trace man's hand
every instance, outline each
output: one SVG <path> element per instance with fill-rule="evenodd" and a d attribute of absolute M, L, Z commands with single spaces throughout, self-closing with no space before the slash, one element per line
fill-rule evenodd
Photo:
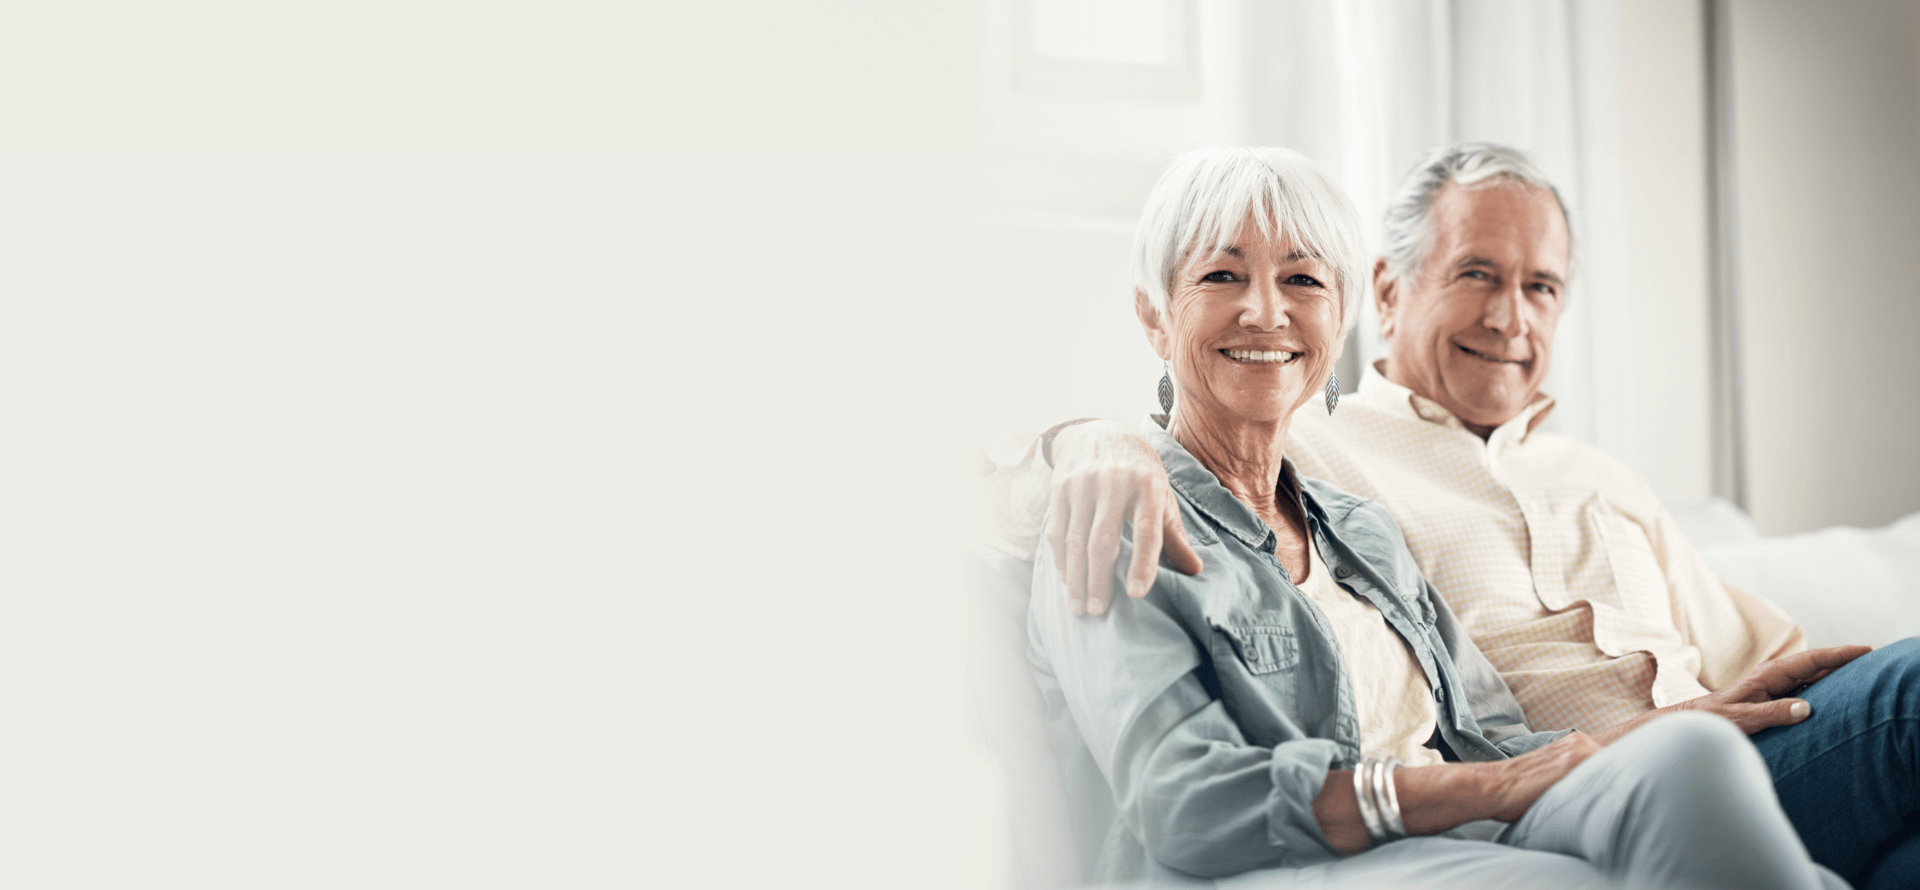
<path fill-rule="evenodd" d="M 1723 689 L 1682 704 L 1678 707 L 1709 711 L 1729 719 L 1748 735 L 1770 727 L 1795 724 L 1811 716 L 1810 706 L 1803 700 L 1789 697 L 1855 659 L 1872 651 L 1872 647 L 1855 645 L 1808 650 L 1763 663 Z"/>
<path fill-rule="evenodd" d="M 1067 427 L 1056 436 L 1051 447 L 1053 469 L 1046 537 L 1070 597 L 1070 612 L 1103 614 L 1112 593 L 1104 579 L 1111 577 L 1121 541 L 1123 523 L 1132 523 L 1135 549 L 1126 574 L 1125 591 L 1134 598 L 1145 596 L 1153 581 L 1163 546 L 1173 567 L 1187 574 L 1197 574 L 1204 567 L 1186 537 L 1175 497 L 1156 453 L 1146 442 L 1117 423 L 1098 421 Z"/>
<path fill-rule="evenodd" d="M 1652 711 L 1593 734 L 1602 744 L 1608 744 L 1645 722 L 1663 713 L 1688 709 L 1708 711 L 1728 719 L 1749 735 L 1771 727 L 1795 724 L 1811 716 L 1811 706 L 1805 701 L 1791 696 L 1855 659 L 1872 651 L 1872 647 L 1855 645 L 1808 650 L 1763 663 L 1724 688 L 1692 700 Z"/>

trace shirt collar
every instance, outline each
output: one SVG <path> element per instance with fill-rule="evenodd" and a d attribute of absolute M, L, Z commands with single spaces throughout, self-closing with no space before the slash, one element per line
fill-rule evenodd
<path fill-rule="evenodd" d="M 1271 528 L 1249 507 L 1221 485 L 1216 476 L 1188 452 L 1162 425 L 1166 415 L 1150 414 L 1141 427 L 1141 435 L 1158 453 L 1173 488 L 1212 522 L 1251 548 L 1272 552 L 1269 543 L 1273 533 Z M 1321 518 L 1321 510 L 1300 482 L 1292 460 L 1282 459 L 1282 484 L 1276 491 L 1283 496 L 1287 488 L 1300 493 L 1303 513 L 1311 518 Z"/>
<path fill-rule="evenodd" d="M 1401 416 L 1408 416 L 1453 429 L 1465 430 L 1463 423 L 1449 410 L 1438 403 L 1386 378 L 1379 369 L 1384 359 L 1365 366 L 1355 398 L 1364 403 Z M 1509 441 L 1515 444 L 1524 442 L 1558 403 L 1552 396 L 1542 394 L 1517 415 L 1495 429 L 1488 441 Z"/>

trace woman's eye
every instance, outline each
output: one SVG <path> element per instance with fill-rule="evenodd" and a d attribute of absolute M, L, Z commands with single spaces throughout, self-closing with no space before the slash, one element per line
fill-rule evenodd
<path fill-rule="evenodd" d="M 1323 283 L 1312 276 L 1301 273 L 1291 276 L 1286 283 L 1292 285 L 1312 287 L 1324 287 Z"/>
<path fill-rule="evenodd" d="M 1203 276 L 1202 280 L 1208 282 L 1230 282 L 1236 280 L 1234 273 L 1222 270 L 1211 272 Z"/>

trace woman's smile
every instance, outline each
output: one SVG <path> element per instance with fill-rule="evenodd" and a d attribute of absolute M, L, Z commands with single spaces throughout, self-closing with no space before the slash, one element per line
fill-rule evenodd
<path fill-rule="evenodd" d="M 1222 349 L 1217 351 L 1234 362 L 1249 364 L 1290 364 L 1304 353 L 1296 351 L 1266 351 L 1227 349 Z"/>

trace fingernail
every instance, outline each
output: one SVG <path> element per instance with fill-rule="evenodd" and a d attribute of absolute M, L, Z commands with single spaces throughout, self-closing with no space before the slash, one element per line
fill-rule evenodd
<path fill-rule="evenodd" d="M 1085 607 L 1082 601 L 1077 599 L 1069 600 L 1069 610 L 1072 615 L 1077 616 L 1084 614 Z"/>
<path fill-rule="evenodd" d="M 1790 707 L 1790 713 L 1793 718 L 1797 720 L 1804 719 L 1810 715 L 1811 711 L 1810 704 L 1804 701 L 1796 701 Z"/>
<path fill-rule="evenodd" d="M 1126 592 L 1129 597 L 1138 599 L 1144 597 L 1147 592 L 1147 585 L 1135 583 L 1128 585 Z"/>
<path fill-rule="evenodd" d="M 1090 599 L 1088 603 L 1088 610 L 1091 614 L 1098 615 L 1103 614 L 1106 609 L 1106 601 L 1099 599 Z"/>

